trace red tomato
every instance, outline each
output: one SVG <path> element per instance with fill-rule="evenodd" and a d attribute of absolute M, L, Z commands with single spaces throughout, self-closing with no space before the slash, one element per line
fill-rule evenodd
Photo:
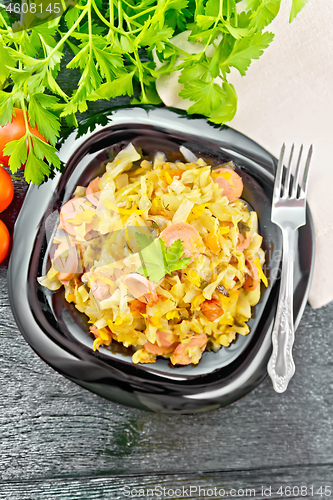
<path fill-rule="evenodd" d="M 0 213 L 4 210 L 9 206 L 12 201 L 14 194 L 14 192 L 12 180 L 10 176 L 7 171 L 0 167 Z"/>
<path fill-rule="evenodd" d="M 8 254 L 10 243 L 10 234 L 5 224 L 0 219 L 0 264 L 4 261 Z"/>
<path fill-rule="evenodd" d="M 24 118 L 22 109 L 14 108 L 15 114 L 12 118 L 11 122 L 4 126 L 0 127 L 0 163 L 7 167 L 9 166 L 9 156 L 4 156 L 3 151 L 4 147 L 11 141 L 20 139 L 21 137 L 25 135 L 26 131 Z M 36 126 L 32 127 L 29 125 L 30 132 L 45 142 L 47 142 L 45 138 L 40 134 Z"/>

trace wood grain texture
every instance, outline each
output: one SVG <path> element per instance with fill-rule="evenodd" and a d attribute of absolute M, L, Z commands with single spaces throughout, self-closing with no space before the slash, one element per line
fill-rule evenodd
<path fill-rule="evenodd" d="M 333 303 L 319 312 L 307 308 L 296 337 L 295 348 L 296 373 L 287 392 L 282 395 L 275 394 L 268 378 L 253 392 L 229 407 L 200 415 L 168 415 L 150 414 L 103 400 L 65 379 L 45 364 L 30 348 L 19 333 L 12 317 L 6 292 L 5 271 L 2 268 L 0 278 L 1 301 L 0 308 L 0 379 L 1 383 L 0 406 L 0 473 L 3 479 L 11 480 L 104 474 L 145 473 L 206 470 L 229 470 L 316 463 L 333 463 L 333 438 L 332 419 L 333 393 L 332 351 Z"/>
<path fill-rule="evenodd" d="M 275 393 L 268 378 L 253 392 L 230 406 L 206 414 L 192 415 L 163 415 L 147 413 L 104 400 L 62 377 L 43 362 L 26 343 L 17 328 L 10 309 L 7 291 L 6 262 L 0 266 L 0 477 L 3 494 L 0 498 L 123 498 L 117 489 L 127 484 L 174 484 L 199 478 L 207 471 L 224 471 L 216 480 L 242 485 L 242 478 L 256 470 L 251 480 L 256 485 L 263 476 L 268 487 L 274 479 L 277 485 L 283 476 L 293 478 L 293 485 L 306 479 L 328 481 L 332 473 L 333 456 L 333 372 L 332 368 L 333 336 L 333 303 L 319 310 L 306 309 L 296 336 L 294 351 L 296 373 L 286 393 L 281 395 Z M 24 184 L 17 183 L 15 204 L 1 215 L 11 230 L 26 188 Z M 133 479 L 128 475 L 143 475 Z M 209 484 L 205 475 L 204 484 Z"/>
<path fill-rule="evenodd" d="M 108 477 L 56 480 L 29 482 L 9 482 L 0 485 L 0 495 L 9 500 L 42 500 L 59 499 L 63 500 L 86 499 L 107 499 L 122 500 L 128 498 L 198 499 L 213 498 L 250 498 L 257 500 L 268 498 L 279 500 L 286 498 L 326 498 L 333 495 L 333 466 L 317 466 L 319 467 L 286 468 L 242 471 L 187 474 L 138 476 Z"/>

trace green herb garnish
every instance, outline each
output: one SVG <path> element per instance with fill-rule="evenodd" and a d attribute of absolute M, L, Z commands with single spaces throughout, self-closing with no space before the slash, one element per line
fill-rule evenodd
<path fill-rule="evenodd" d="M 19 31 L 13 32 L 11 8 L 0 3 L 0 127 L 11 121 L 15 107 L 23 110 L 25 135 L 19 140 L 9 142 L 5 149 L 5 155 L 11 155 L 10 168 L 13 174 L 26 162 L 25 179 L 38 185 L 60 166 L 56 147 L 62 125 L 77 126 L 77 113 L 87 112 L 89 102 L 100 100 L 110 101 L 118 96 L 130 96 L 132 104 L 160 104 L 161 100 L 156 90 L 156 81 L 162 75 L 180 71 L 179 81 L 183 86 L 179 96 L 194 102 L 188 110 L 188 114 L 201 113 L 214 123 L 221 124 L 228 122 L 234 117 L 237 107 L 237 96 L 235 88 L 228 80 L 232 67 L 244 76 L 252 61 L 259 58 L 272 41 L 275 35 L 265 30 L 278 13 L 282 0 L 246 0 L 240 7 L 239 0 L 79 0 L 76 5 L 51 21 Z M 200 49 L 198 53 L 184 51 L 173 42 L 173 37 L 187 31 L 185 37 Z M 294 18 L 305 4 L 307 0 L 293 0 L 290 19 Z M 62 82 L 71 80 L 70 71 L 73 71 L 74 90 L 66 91 L 62 88 Z M 43 144 L 29 130 L 35 125 L 48 142 Z M 162 66 L 155 65 L 158 58 Z M 216 84 L 217 77 L 221 85 Z"/>
<path fill-rule="evenodd" d="M 201 290 L 203 290 L 211 283 L 207 281 L 202 278 L 201 278 L 200 282 L 200 286 Z"/>
<path fill-rule="evenodd" d="M 240 233 L 244 236 L 245 236 L 245 233 L 250 230 L 250 227 L 245 224 L 241 221 L 239 222 L 238 223 L 238 228 Z"/>
<path fill-rule="evenodd" d="M 184 253 L 184 249 L 180 239 L 176 240 L 168 249 L 161 238 L 154 239 L 152 236 L 148 236 L 137 232 L 135 235 L 136 240 L 140 249 L 140 256 L 142 261 L 142 265 L 138 270 L 138 272 L 156 283 L 166 275 L 178 270 L 186 268 L 190 262 L 190 258 L 182 257 Z"/>
<path fill-rule="evenodd" d="M 151 228 L 154 229 L 159 229 L 159 225 L 153 220 L 149 220 L 151 219 L 148 220 L 151 222 Z"/>

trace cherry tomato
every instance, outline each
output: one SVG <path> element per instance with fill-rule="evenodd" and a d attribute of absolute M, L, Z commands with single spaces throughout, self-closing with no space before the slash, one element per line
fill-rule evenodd
<path fill-rule="evenodd" d="M 0 163 L 7 167 L 9 166 L 9 156 L 4 156 L 3 151 L 5 147 L 10 141 L 17 140 L 24 136 L 26 132 L 24 117 L 22 109 L 14 108 L 15 114 L 12 118 L 11 122 L 4 126 L 0 127 Z M 45 138 L 40 134 L 36 126 L 33 127 L 29 126 L 29 130 L 37 137 L 45 142 L 47 142 Z"/>
<path fill-rule="evenodd" d="M 8 254 L 10 243 L 10 234 L 6 226 L 3 222 L 4 221 L 0 220 L 0 264 L 4 261 Z"/>
<path fill-rule="evenodd" d="M 12 201 L 14 194 L 14 192 L 12 180 L 10 176 L 7 171 L 0 167 L 0 213 L 4 210 L 9 206 Z"/>

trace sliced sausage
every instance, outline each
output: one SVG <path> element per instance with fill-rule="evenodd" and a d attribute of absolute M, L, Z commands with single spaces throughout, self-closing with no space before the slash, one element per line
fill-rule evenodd
<path fill-rule="evenodd" d="M 177 338 L 177 337 L 174 333 L 170 332 L 160 331 L 162 330 L 157 330 L 156 334 L 158 346 L 159 345 L 162 347 L 169 347 L 175 343 Z"/>
<path fill-rule="evenodd" d="M 246 274 L 245 279 L 243 286 L 244 289 L 249 291 L 253 291 L 256 289 L 260 282 L 259 273 L 257 266 L 255 265 L 253 260 L 247 260 L 245 263 L 251 272 L 252 276 L 248 274 Z"/>
<path fill-rule="evenodd" d="M 64 229 L 68 234 L 75 236 L 76 234 L 76 227 L 72 224 L 67 222 L 67 220 L 75 218 L 78 213 L 82 212 L 83 209 L 79 206 L 86 202 L 85 198 L 79 197 L 81 198 L 74 198 L 65 203 L 61 208 L 60 213 L 60 223 L 59 227 Z"/>
<path fill-rule="evenodd" d="M 177 240 L 180 239 L 183 245 L 185 257 L 191 257 L 192 262 L 196 256 L 198 256 L 203 247 L 203 243 L 201 237 L 196 229 L 191 225 L 187 223 L 182 222 L 178 222 L 169 226 L 161 232 L 160 237 L 165 243 L 168 248 Z"/>
<path fill-rule="evenodd" d="M 213 171 L 222 174 L 215 179 L 214 178 L 214 182 L 218 183 L 223 189 L 223 195 L 227 197 L 230 202 L 233 202 L 241 196 L 243 189 L 243 182 L 241 177 L 237 173 L 230 169 L 222 167 Z"/>
<path fill-rule="evenodd" d="M 159 355 L 168 354 L 174 351 L 176 349 L 175 348 L 180 344 L 176 342 L 171 344 L 167 347 L 161 346 L 159 346 L 148 341 L 144 346 L 145 350 L 152 354 Z"/>
<path fill-rule="evenodd" d="M 250 232 L 246 232 L 246 237 L 242 236 L 244 235 L 240 233 L 238 235 L 238 239 L 237 250 L 242 251 L 246 249 L 250 245 L 251 239 Z"/>
<path fill-rule="evenodd" d="M 93 294 L 97 301 L 102 302 L 102 301 L 110 298 L 111 296 L 110 288 L 107 284 L 100 280 L 97 280 L 92 283 L 91 284 L 91 289 Z"/>
<path fill-rule="evenodd" d="M 197 347 L 202 353 L 205 349 L 208 341 L 206 334 L 200 334 L 192 337 L 190 341 L 186 343 L 181 343 L 177 346 L 170 359 L 173 364 L 187 365 L 193 362 L 192 358 L 190 356 L 190 350 Z"/>
<path fill-rule="evenodd" d="M 99 197 L 100 189 L 98 185 L 100 180 L 100 177 L 96 177 L 95 179 L 90 182 L 86 190 L 86 195 L 89 201 L 95 206 L 97 206 L 99 202 Z"/>
<path fill-rule="evenodd" d="M 54 255 L 53 262 L 54 268 L 59 271 L 56 277 L 64 284 L 73 278 L 78 271 L 79 263 L 76 244 L 70 242 L 62 242 L 57 248 Z M 66 256 L 66 251 L 68 253 Z"/>
<path fill-rule="evenodd" d="M 146 278 L 138 273 L 131 273 L 124 277 L 124 283 L 125 285 L 133 296 L 140 301 L 148 305 L 152 305 L 158 301 L 158 296 L 154 285 Z"/>

